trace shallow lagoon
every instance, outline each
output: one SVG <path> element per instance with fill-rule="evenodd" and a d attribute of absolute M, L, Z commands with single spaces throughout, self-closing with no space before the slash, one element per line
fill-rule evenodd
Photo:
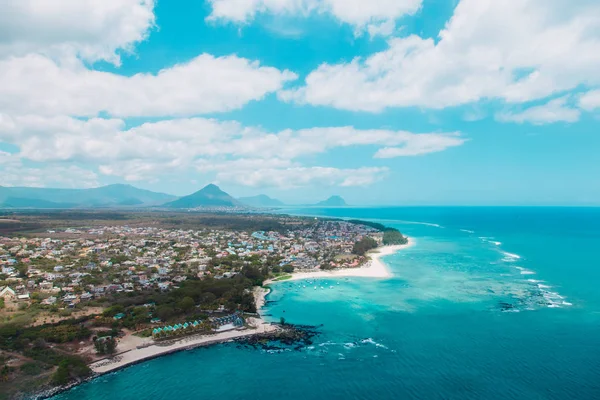
<path fill-rule="evenodd" d="M 385 280 L 362 278 L 285 282 L 274 285 L 265 311 L 274 321 L 284 316 L 288 322 L 323 326 L 315 344 L 299 350 L 260 351 L 229 344 L 193 350 L 157 359 L 105 376 L 60 395 L 60 399 L 218 398 L 243 399 L 261 396 L 292 399 L 374 399 L 600 399 L 600 290 L 600 257 L 596 250 L 600 237 L 600 209 L 393 208 L 385 209 L 358 209 L 296 210 L 300 213 L 381 220 L 415 238 L 418 245 L 385 258 L 395 277 Z"/>

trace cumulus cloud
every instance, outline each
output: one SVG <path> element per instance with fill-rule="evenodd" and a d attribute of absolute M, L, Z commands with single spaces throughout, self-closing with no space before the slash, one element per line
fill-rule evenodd
<path fill-rule="evenodd" d="M 543 105 L 531 107 L 519 112 L 507 112 L 498 114 L 497 119 L 503 122 L 526 123 L 537 125 L 560 122 L 574 122 L 578 121 L 581 113 L 579 110 L 568 105 L 569 97 L 562 97 L 550 101 Z"/>
<path fill-rule="evenodd" d="M 600 108 L 600 90 L 593 90 L 587 92 L 583 94 L 579 97 L 579 107 L 583 109 L 588 111 L 592 111 Z"/>
<path fill-rule="evenodd" d="M 498 99 L 511 103 L 521 103 L 544 98 L 585 85 L 596 85 L 600 83 L 600 10 L 600 3 L 595 1 L 566 2 L 557 0 L 461 0 L 448 23 L 439 34 L 439 41 L 414 35 L 390 39 L 388 48 L 365 58 L 357 58 L 347 63 L 323 64 L 307 76 L 304 86 L 280 92 L 282 100 L 360 111 L 378 112 L 390 107 L 418 106 L 432 108 L 441 108 L 471 103 L 486 99 Z"/>
<path fill-rule="evenodd" d="M 54 186 L 55 187 L 98 187 L 97 174 L 91 170 L 72 165 L 45 165 L 41 167 L 26 165 L 20 157 L 20 156 L 6 152 L 0 151 L 0 186 L 17 186 L 40 187 Z"/>
<path fill-rule="evenodd" d="M 277 169 L 271 168 L 267 169 L 245 170 L 236 171 L 224 170 L 217 173 L 217 181 L 234 183 L 252 187 L 268 187 L 291 188 L 307 186 L 367 186 L 383 178 L 388 169 L 386 168 L 369 168 L 365 167 L 356 169 L 343 169 L 328 167 L 295 167 L 291 168 Z"/>
<path fill-rule="evenodd" d="M 0 56 L 13 55 L 24 55 L 30 53 L 41 53 L 52 55 L 68 53 L 75 54 L 88 61 L 106 60 L 118 64 L 119 60 L 117 49 L 131 50 L 132 46 L 145 39 L 155 22 L 154 7 L 154 0 L 3 0 L 0 16 Z"/>
<path fill-rule="evenodd" d="M 417 156 L 430 153 L 434 153 L 442 151 L 452 147 L 456 147 L 465 143 L 466 139 L 457 133 L 452 134 L 437 134 L 417 135 L 413 136 L 411 140 L 404 141 L 400 147 L 386 147 L 378 150 L 374 157 L 378 158 L 391 158 L 407 156 Z M 392 141 L 388 144 L 394 144 Z"/>
<path fill-rule="evenodd" d="M 120 117 L 147 116 L 178 116 L 227 111 L 241 107 L 251 101 L 261 99 L 269 93 L 280 90 L 285 82 L 296 78 L 295 73 L 261 65 L 257 62 L 235 56 L 216 57 L 205 53 L 187 62 L 163 69 L 156 74 L 141 73 L 129 77 L 112 73 L 90 70 L 79 60 L 71 59 L 67 62 L 58 62 L 40 54 L 30 54 L 23 57 L 14 57 L 0 61 L 0 110 L 17 114 L 96 116 L 102 111 Z"/>
<path fill-rule="evenodd" d="M 462 144 L 467 139 L 458 133 L 418 133 L 388 130 L 361 130 L 351 127 L 331 127 L 269 132 L 257 127 L 246 127 L 235 121 L 221 121 L 203 118 L 186 118 L 147 123 L 127 129 L 124 120 L 96 118 L 83 120 L 65 116 L 57 117 L 44 117 L 27 115 L 14 117 L 0 114 L 0 140 L 19 146 L 19 156 L 37 162 L 88 162 L 98 166 L 100 174 L 118 176 L 130 181 L 151 180 L 159 176 L 195 167 L 202 172 L 215 172 L 220 179 L 227 180 L 239 179 L 249 185 L 264 184 L 268 176 L 279 185 L 291 185 L 284 178 L 304 174 L 311 177 L 310 182 L 336 182 L 341 185 L 363 185 L 375 180 L 384 171 L 376 169 L 339 170 L 334 168 L 306 167 L 298 163 L 298 159 L 338 148 L 363 146 L 374 150 L 395 146 L 396 155 L 388 148 L 374 154 L 380 158 L 426 154 Z M 304 182 L 304 178 L 298 177 L 298 183 Z"/>
<path fill-rule="evenodd" d="M 235 160 L 219 161 L 199 160 L 196 164 L 197 170 L 203 173 L 208 172 L 215 172 L 217 182 L 234 183 L 254 187 L 268 187 L 291 188 L 306 186 L 367 186 L 383 178 L 389 170 L 384 167 L 367 167 L 351 169 L 344 169 L 329 167 L 303 167 L 298 163 L 287 159 L 275 158 L 260 159 L 256 158 L 244 158 Z"/>
<path fill-rule="evenodd" d="M 13 117 L 0 114 L 0 138 L 20 147 L 21 155 L 35 161 L 100 160 L 124 160 L 142 158 L 161 160 L 166 159 L 191 159 L 201 156 L 232 156 L 243 158 L 260 154 L 262 159 L 273 158 L 292 159 L 307 155 L 322 153 L 334 148 L 357 146 L 400 146 L 405 149 L 405 155 L 417 155 L 440 151 L 446 148 L 463 144 L 466 139 L 459 133 L 417 133 L 379 129 L 361 130 L 350 127 L 331 127 L 296 130 L 285 130 L 273 133 L 254 127 L 246 127 L 234 121 L 218 121 L 214 119 L 194 118 L 166 120 L 126 129 L 124 120 L 96 118 L 82 120 L 70 117 L 43 117 L 31 115 Z"/>
<path fill-rule="evenodd" d="M 306 16 L 314 13 L 330 15 L 339 21 L 353 26 L 357 35 L 365 31 L 373 35 L 379 34 L 388 35 L 393 32 L 395 25 L 394 21 L 402 16 L 416 13 L 420 8 L 422 0 L 371 0 L 367 1 L 361 0 L 209 0 L 213 10 L 207 20 L 219 20 L 237 23 L 247 23 L 254 19 L 256 15 L 262 13 Z"/>

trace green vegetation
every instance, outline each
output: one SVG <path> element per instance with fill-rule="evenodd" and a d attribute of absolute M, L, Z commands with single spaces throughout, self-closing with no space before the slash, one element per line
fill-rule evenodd
<path fill-rule="evenodd" d="M 18 368 L 5 369 L 1 371 L 3 381 L 8 383 L 0 385 L 0 395 L 14 395 L 18 392 L 29 392 L 48 382 L 62 385 L 68 383 L 72 380 L 87 377 L 91 372 L 84 359 L 78 356 L 71 354 L 67 347 L 63 347 L 61 344 L 82 340 L 90 336 L 90 331 L 85 326 L 86 318 L 63 321 L 59 324 L 30 327 L 18 325 L 13 322 L 0 325 L 0 349 L 10 353 L 20 353 L 27 361 Z M 51 346 L 47 342 L 56 343 Z M 56 369 L 51 375 L 52 369 Z"/>
<path fill-rule="evenodd" d="M 402 235 L 400 231 L 394 228 L 387 227 L 379 223 L 367 221 L 357 220 L 349 220 L 348 222 L 355 224 L 367 226 L 375 229 L 379 231 L 384 233 L 383 240 L 383 245 L 400 245 L 408 243 L 408 239 Z"/>
<path fill-rule="evenodd" d="M 56 326 L 50 326 L 37 331 L 30 329 L 23 335 L 24 339 L 28 337 L 33 339 L 37 338 L 41 338 L 49 342 L 56 343 L 64 343 L 79 340 L 87 339 L 91 334 L 90 330 L 84 326 L 80 325 L 79 326 L 73 325 L 63 324 Z"/>
<path fill-rule="evenodd" d="M 354 244 L 352 252 L 357 255 L 363 256 L 364 255 L 369 251 L 373 249 L 377 248 L 377 242 L 373 238 L 366 236 Z"/>
<path fill-rule="evenodd" d="M 84 360 L 78 357 L 73 356 L 71 357 L 66 357 L 59 363 L 57 371 L 53 375 L 51 379 L 52 383 L 59 385 L 64 385 L 73 380 L 84 378 L 91 374 L 91 370 L 86 364 Z"/>
<path fill-rule="evenodd" d="M 273 281 L 279 281 L 288 280 L 292 278 L 292 275 L 286 274 L 287 275 L 283 275 L 276 277 L 278 278 L 273 279 Z"/>
<path fill-rule="evenodd" d="M 385 232 L 384 230 L 383 243 L 385 245 L 401 245 L 406 244 L 408 243 L 408 239 L 401 234 L 401 232 L 396 229 L 390 228 L 386 228 Z"/>
<path fill-rule="evenodd" d="M 39 362 L 28 362 L 20 366 L 20 371 L 26 375 L 35 376 L 39 375 L 43 372 L 45 368 L 43 364 Z"/>
<path fill-rule="evenodd" d="M 104 318 L 95 321 L 96 326 L 108 326 L 113 328 L 144 329 L 152 318 L 159 318 L 162 322 L 177 321 L 184 319 L 203 319 L 207 318 L 206 311 L 217 310 L 221 305 L 229 312 L 238 311 L 255 313 L 256 309 L 252 292 L 253 286 L 260 286 L 268 277 L 269 272 L 267 267 L 260 268 L 249 265 L 242 268 L 240 274 L 236 275 L 231 278 L 218 279 L 210 278 L 201 280 L 194 277 L 182 282 L 179 288 L 166 292 L 151 290 L 145 292 L 127 293 L 121 293 L 106 297 L 104 300 L 112 305 L 103 312 Z M 124 314 L 120 319 L 113 319 L 118 314 Z"/>
<path fill-rule="evenodd" d="M 282 273 L 285 273 L 290 274 L 294 272 L 294 267 L 290 265 L 286 265 L 282 266 L 276 266 L 272 267 L 272 272 L 275 274 L 284 272 Z"/>
<path fill-rule="evenodd" d="M 94 347 L 97 354 L 102 355 L 112 355 L 116 353 L 117 345 L 116 339 L 107 335 L 106 337 L 100 337 L 94 340 Z"/>
<path fill-rule="evenodd" d="M 379 223 L 372 222 L 353 219 L 354 220 L 348 220 L 347 222 L 357 225 L 362 225 L 370 227 L 375 229 L 379 231 L 383 231 L 388 228 L 383 225 Z"/>
<path fill-rule="evenodd" d="M 7 210 L 0 210 L 0 217 L 10 218 L 12 221 L 0 220 L 0 235 L 10 236 L 27 233 L 42 232 L 48 229 L 57 230 L 64 228 L 73 228 L 84 227 L 97 224 L 117 226 L 123 225 L 134 226 L 147 226 L 150 221 L 155 226 L 167 229 L 217 229 L 234 230 L 250 232 L 255 231 L 274 231 L 282 233 L 291 227 L 310 226 L 318 222 L 312 219 L 287 216 L 283 215 L 253 214 L 244 215 L 212 212 L 208 213 L 191 213 L 174 210 L 168 211 L 131 211 L 103 210 L 26 210 L 13 211 Z M 323 221 L 327 219 L 319 219 Z"/>

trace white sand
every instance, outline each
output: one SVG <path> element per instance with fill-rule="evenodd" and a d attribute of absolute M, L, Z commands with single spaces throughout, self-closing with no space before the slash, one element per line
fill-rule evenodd
<path fill-rule="evenodd" d="M 256 308 L 259 312 L 261 309 L 265 304 L 266 300 L 266 296 L 270 291 L 270 289 L 262 287 L 255 287 L 254 290 L 254 296 Z"/>
<path fill-rule="evenodd" d="M 386 264 L 381 260 L 382 257 L 393 254 L 398 251 L 413 246 L 415 243 L 413 239 L 407 238 L 409 242 L 405 245 L 384 246 L 376 249 L 368 254 L 371 259 L 364 267 L 341 269 L 326 271 L 320 270 L 314 271 L 293 273 L 291 278 L 287 280 L 277 281 L 270 281 L 265 283 L 271 283 L 291 281 L 306 279 L 323 278 L 352 277 L 383 278 L 388 278 L 392 276 Z"/>
<path fill-rule="evenodd" d="M 91 364 L 90 367 L 95 373 L 106 373 L 142 361 L 178 351 L 203 346 L 230 341 L 239 338 L 261 333 L 272 332 L 278 329 L 277 327 L 267 323 L 261 319 L 252 318 L 248 318 L 249 324 L 253 326 L 253 329 L 235 330 L 209 335 L 196 335 L 185 337 L 168 345 L 160 342 L 154 343 L 152 339 L 142 340 L 149 344 L 147 347 L 137 348 L 115 355 L 113 358 L 101 360 Z M 125 350 L 118 348 L 120 351 Z"/>

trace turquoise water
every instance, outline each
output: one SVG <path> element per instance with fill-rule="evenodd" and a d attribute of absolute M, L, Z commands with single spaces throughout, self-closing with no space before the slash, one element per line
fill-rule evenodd
<path fill-rule="evenodd" d="M 275 285 L 265 312 L 275 321 L 284 316 L 289 323 L 322 325 L 314 345 L 298 350 L 263 351 L 229 344 L 183 352 L 137 365 L 102 377 L 60 395 L 55 399 L 135 399 L 158 398 L 193 399 L 202 398 L 239 399 L 255 398 L 328 399 L 600 399 L 600 208 L 423 208 L 310 209 L 293 211 L 300 214 L 373 219 L 398 228 L 416 240 L 416 246 L 385 258 L 395 277 L 384 281 L 364 278 L 287 282 Z"/>

